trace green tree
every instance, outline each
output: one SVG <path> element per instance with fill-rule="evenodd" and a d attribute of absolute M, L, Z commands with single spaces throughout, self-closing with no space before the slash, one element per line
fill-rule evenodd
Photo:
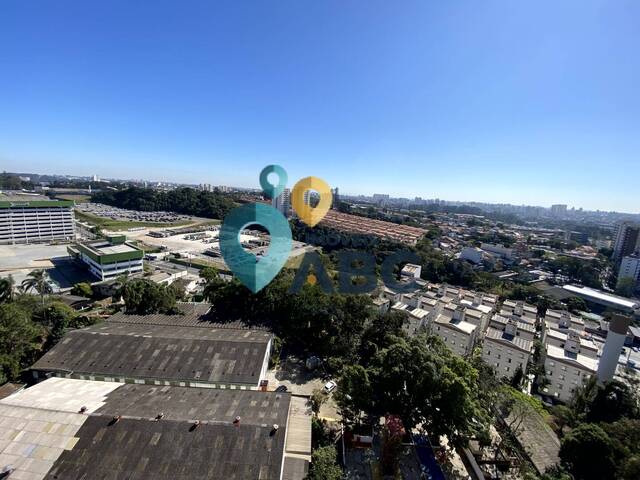
<path fill-rule="evenodd" d="M 331 445 L 315 449 L 312 453 L 312 460 L 307 478 L 307 480 L 342 480 L 342 471 L 340 467 L 337 463 L 337 457 L 336 448 Z"/>
<path fill-rule="evenodd" d="M 12 301 L 14 297 L 14 282 L 13 278 L 10 274 L 8 277 L 0 279 L 0 303 L 4 303 Z"/>
<path fill-rule="evenodd" d="M 199 275 L 199 277 L 203 279 L 207 282 L 220 279 L 219 278 L 219 274 L 218 269 L 214 268 L 216 267 L 207 266 L 200 270 Z"/>
<path fill-rule="evenodd" d="M 620 454 L 614 443 L 602 428 L 595 424 L 581 424 L 563 438 L 560 451 L 560 458 L 577 480 L 614 480 L 616 476 L 616 467 Z"/>
<path fill-rule="evenodd" d="M 572 406 L 577 416 L 588 422 L 614 422 L 624 417 L 635 419 L 640 418 L 640 413 L 639 400 L 637 394 L 627 385 L 616 380 L 609 381 L 603 386 L 598 385 L 596 379 L 592 377 L 576 394 L 572 403 Z"/>
<path fill-rule="evenodd" d="M 37 355 L 42 348 L 44 329 L 30 320 L 30 315 L 28 311 L 13 303 L 0 305 L 0 380 L 12 380 L 17 378 L 21 370 L 35 361 Z"/>
<path fill-rule="evenodd" d="M 47 341 L 47 346 L 50 347 L 56 344 L 63 336 L 65 331 L 74 321 L 78 314 L 69 306 L 61 302 L 50 302 L 46 307 L 46 326 L 49 332 L 49 335 Z"/>
<path fill-rule="evenodd" d="M 41 269 L 39 270 L 34 270 L 30 272 L 25 280 L 21 284 L 24 291 L 27 292 L 34 290 L 41 296 L 41 300 L 43 307 L 44 305 L 45 295 L 52 293 L 52 289 L 49 280 L 47 272 Z"/>
<path fill-rule="evenodd" d="M 173 313 L 176 301 L 175 292 L 170 288 L 157 284 L 146 279 L 135 279 L 126 283 L 122 289 L 122 295 L 127 313 L 140 314 L 140 315 L 156 313 Z"/>
<path fill-rule="evenodd" d="M 82 282 L 80 283 L 76 283 L 71 290 L 71 294 L 88 298 L 90 298 L 93 296 L 93 292 L 92 288 L 90 284 L 86 282 Z"/>
<path fill-rule="evenodd" d="M 371 411 L 373 394 L 370 380 L 366 369 L 360 365 L 347 365 L 343 370 L 338 384 L 340 387 L 335 393 L 334 398 L 340 409 L 344 421 L 349 424 L 356 423 L 362 411 Z"/>

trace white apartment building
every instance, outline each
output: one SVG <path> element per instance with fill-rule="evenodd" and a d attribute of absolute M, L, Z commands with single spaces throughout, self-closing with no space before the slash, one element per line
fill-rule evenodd
<path fill-rule="evenodd" d="M 528 362 L 534 350 L 533 340 L 526 338 L 519 334 L 518 329 L 518 323 L 514 320 L 510 320 L 505 324 L 503 329 L 489 327 L 484 338 L 482 352 L 482 356 L 486 363 L 494 367 L 497 377 L 511 377 L 520 366 L 525 373 Z"/>
<path fill-rule="evenodd" d="M 513 260 L 514 256 L 514 252 L 512 248 L 505 247 L 501 244 L 481 243 L 481 250 L 491 253 L 500 257 L 507 260 Z"/>
<path fill-rule="evenodd" d="M 515 335 L 523 338 L 527 340 L 534 341 L 536 329 L 533 324 L 523 321 L 518 317 L 513 315 L 505 316 L 501 314 L 494 314 L 489 321 L 489 327 L 503 332 L 511 322 L 515 322 L 516 328 Z"/>
<path fill-rule="evenodd" d="M 548 323 L 543 334 L 542 340 L 545 345 L 552 345 L 563 349 L 568 342 L 574 342 L 578 344 L 578 348 L 580 353 L 590 358 L 597 359 L 599 350 L 597 344 L 593 341 L 579 334 L 580 333 L 570 329 L 565 331 L 561 331 L 553 328 Z"/>
<path fill-rule="evenodd" d="M 548 309 L 545 314 L 544 320 L 548 327 L 554 329 L 564 331 L 562 330 L 572 329 L 580 332 L 584 330 L 585 325 L 583 319 L 574 315 L 567 311 Z"/>
<path fill-rule="evenodd" d="M 587 355 L 581 351 L 579 339 L 574 335 L 569 335 L 563 348 L 550 343 L 545 343 L 544 365 L 546 377 L 549 383 L 543 390 L 546 394 L 566 403 L 571 400 L 577 388 L 584 384 L 589 378 L 597 373 L 598 360 Z"/>
<path fill-rule="evenodd" d="M 71 241 L 75 239 L 73 208 L 73 201 L 65 201 L 51 200 L 47 197 L 35 195 L 0 193 L 0 244 L 18 244 L 45 243 L 55 241 Z"/>
<path fill-rule="evenodd" d="M 505 317 L 512 316 L 517 317 L 521 321 L 535 325 L 537 321 L 537 308 L 534 306 L 521 301 L 506 300 L 503 304 L 500 314 Z"/>
<path fill-rule="evenodd" d="M 442 314 L 437 314 L 431 323 L 430 332 L 434 335 L 440 337 L 447 346 L 455 353 L 461 356 L 466 357 L 472 353 L 476 338 L 477 326 L 466 321 L 464 308 L 460 308 L 455 310 L 453 317 Z"/>
<path fill-rule="evenodd" d="M 280 194 L 272 199 L 272 206 L 283 214 L 287 218 L 291 215 L 291 192 L 289 188 L 285 188 Z"/>
<path fill-rule="evenodd" d="M 636 283 L 637 286 L 640 282 L 640 254 L 636 254 L 632 255 L 629 255 L 622 258 L 618 275 L 618 282 L 624 278 L 629 278 L 633 279 Z"/>

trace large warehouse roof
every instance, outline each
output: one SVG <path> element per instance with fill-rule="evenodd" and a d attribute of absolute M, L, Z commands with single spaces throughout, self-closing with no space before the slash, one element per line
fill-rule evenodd
<path fill-rule="evenodd" d="M 32 366 L 32 370 L 60 372 L 70 374 L 96 375 L 120 378 L 147 379 L 169 381 L 189 381 L 196 382 L 258 385 L 272 335 L 267 331 L 208 327 L 182 327 L 162 325 L 133 324 L 114 322 L 106 322 L 83 329 L 69 332 L 57 345 Z"/>
<path fill-rule="evenodd" d="M 16 470 L 17 478 L 60 480 L 135 478 L 140 480 L 233 479 L 275 480 L 280 478 L 285 451 L 291 395 L 287 394 L 251 391 L 202 389 L 98 382 L 52 378 L 0 401 L 0 418 L 3 422 L 3 432 L 12 438 L 7 446 L 11 453 L 2 453 Z"/>

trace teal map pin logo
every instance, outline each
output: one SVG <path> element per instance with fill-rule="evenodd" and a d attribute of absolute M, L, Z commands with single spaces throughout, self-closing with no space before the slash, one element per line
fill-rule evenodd
<path fill-rule="evenodd" d="M 279 211 L 269 205 L 252 203 L 235 208 L 225 217 L 219 236 L 220 250 L 225 262 L 234 275 L 248 288 L 255 294 L 266 286 L 278 273 L 282 268 L 287 260 L 292 246 L 292 234 L 287 220 Z M 244 250 L 241 244 L 240 234 L 248 225 L 257 224 L 265 228 L 270 233 L 270 244 L 266 255 L 258 257 Z"/>
<path fill-rule="evenodd" d="M 259 178 L 260 184 L 263 191 L 266 196 L 271 199 L 275 198 L 283 192 L 288 180 L 288 176 L 284 168 L 278 165 L 267 165 L 261 172 Z M 269 181 L 267 176 L 272 173 L 275 173 L 278 177 L 278 184 L 274 186 Z"/>

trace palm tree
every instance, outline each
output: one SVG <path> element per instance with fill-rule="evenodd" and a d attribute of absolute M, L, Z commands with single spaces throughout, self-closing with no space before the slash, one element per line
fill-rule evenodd
<path fill-rule="evenodd" d="M 14 282 L 13 278 L 10 274 L 7 278 L 0 279 L 0 303 L 4 303 L 13 300 L 14 288 Z"/>
<path fill-rule="evenodd" d="M 45 295 L 52 293 L 52 288 L 48 281 L 48 273 L 44 270 L 34 270 L 28 274 L 28 278 L 24 279 L 21 285 L 24 291 L 27 292 L 31 290 L 35 290 L 41 297 L 43 307 L 44 305 Z"/>

